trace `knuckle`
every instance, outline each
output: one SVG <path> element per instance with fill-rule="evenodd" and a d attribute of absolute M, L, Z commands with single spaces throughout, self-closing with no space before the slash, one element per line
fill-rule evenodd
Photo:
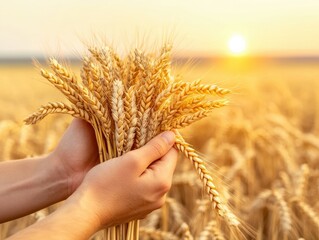
<path fill-rule="evenodd" d="M 164 195 L 165 194 L 170 190 L 171 186 L 171 182 L 166 180 L 162 181 L 161 181 L 158 183 L 157 190 L 159 193 L 160 194 Z"/>
<path fill-rule="evenodd" d="M 166 175 L 160 174 L 158 173 L 154 175 L 154 176 L 156 180 L 154 186 L 154 191 L 156 191 L 159 195 L 163 195 L 167 193 L 171 188 L 172 184 L 172 178 L 171 178 Z"/>
<path fill-rule="evenodd" d="M 165 197 L 163 197 L 159 199 L 154 203 L 154 210 L 157 209 L 161 208 L 165 203 Z"/>
<path fill-rule="evenodd" d="M 144 201 L 146 205 L 151 205 L 158 200 L 158 196 L 155 195 L 157 194 L 152 193 L 148 193 L 150 194 L 144 195 Z"/>
<path fill-rule="evenodd" d="M 151 194 L 150 192 L 148 199 L 150 203 L 153 202 L 153 203 L 157 201 L 168 193 L 171 187 L 171 182 L 166 180 L 159 180 L 153 185 L 152 192 Z"/>
<path fill-rule="evenodd" d="M 126 157 L 124 158 L 128 161 L 126 161 L 129 166 L 129 168 L 134 170 L 139 168 L 140 164 L 140 163 L 139 159 L 138 154 L 137 154 L 133 151 L 131 151 L 127 153 L 122 157 Z"/>
<path fill-rule="evenodd" d="M 144 201 L 147 205 L 152 206 L 153 206 L 159 203 L 159 200 L 160 202 L 162 198 L 164 198 L 167 192 L 167 186 L 160 186 L 160 189 L 159 186 L 154 186 L 153 190 L 148 194 L 144 196 Z"/>
<path fill-rule="evenodd" d="M 155 153 L 159 156 L 161 156 L 165 155 L 166 151 L 165 144 L 163 140 L 158 141 L 154 142 L 150 145 L 150 146 Z"/>

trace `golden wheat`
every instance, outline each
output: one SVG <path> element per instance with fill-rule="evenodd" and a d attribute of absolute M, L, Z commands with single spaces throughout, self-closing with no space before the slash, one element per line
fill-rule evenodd
<path fill-rule="evenodd" d="M 165 45 L 157 58 L 135 49 L 134 58 L 130 55 L 122 60 L 111 47 L 89 48 L 91 55 L 83 59 L 82 75 L 82 85 L 70 71 L 52 57 L 49 62 L 54 74 L 41 68 L 41 73 L 46 79 L 63 93 L 71 103 L 71 106 L 59 102 L 46 104 L 24 121 L 28 124 L 34 124 L 49 114 L 54 113 L 63 113 L 82 118 L 89 122 L 94 128 L 99 148 L 101 162 L 120 155 L 132 149 L 141 147 L 151 138 L 162 131 L 183 128 L 209 115 L 213 109 L 226 105 L 227 101 L 223 100 L 211 100 L 211 95 L 223 96 L 229 93 L 229 90 L 217 87 L 216 85 L 202 84 L 198 81 L 187 83 L 175 82 L 171 74 L 170 66 L 171 46 Z M 178 134 L 176 143 L 176 147 L 188 158 L 192 161 L 197 172 L 205 187 L 207 193 L 218 213 L 229 225 L 239 225 L 239 221 L 222 200 L 213 182 L 213 178 L 209 174 L 204 162 L 188 144 Z M 116 227 L 109 230 L 106 234 L 110 239 L 137 239 L 139 222 L 134 221 L 126 225 L 127 235 L 118 234 Z M 179 228 L 180 234 L 184 239 L 193 239 L 187 224 L 181 220 Z M 133 70 L 127 73 L 127 69 Z"/>

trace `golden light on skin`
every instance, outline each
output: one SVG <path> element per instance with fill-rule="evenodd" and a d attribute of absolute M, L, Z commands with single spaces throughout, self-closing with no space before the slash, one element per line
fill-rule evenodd
<path fill-rule="evenodd" d="M 228 48 L 231 54 L 234 55 L 243 55 L 246 51 L 247 45 L 246 41 L 244 37 L 238 34 L 235 34 L 231 36 L 228 42 Z"/>

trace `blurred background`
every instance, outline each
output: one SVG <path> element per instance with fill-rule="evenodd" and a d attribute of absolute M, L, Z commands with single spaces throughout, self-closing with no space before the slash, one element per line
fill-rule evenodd
<path fill-rule="evenodd" d="M 128 47 L 136 41 L 147 40 L 149 44 L 155 42 L 159 43 L 166 38 L 174 39 L 174 46 L 179 55 L 194 57 L 218 57 L 238 54 L 250 56 L 283 57 L 313 57 L 319 55 L 319 49 L 317 41 L 319 37 L 319 3 L 315 0 L 306 0 L 302 1 L 294 0 L 258 0 L 254 1 L 244 0 L 228 0 L 224 1 L 206 0 L 195 1 L 191 0 L 155 1 L 139 0 L 135 1 L 121 0 L 116 1 L 98 0 L 86 1 L 82 0 L 30 1 L 14 0 L 10 1 L 2 1 L 0 11 L 0 25 L 1 35 L 0 54 L 1 58 L 20 58 L 41 57 L 51 54 L 73 57 L 84 49 L 83 42 L 90 42 L 97 36 L 122 48 Z"/>

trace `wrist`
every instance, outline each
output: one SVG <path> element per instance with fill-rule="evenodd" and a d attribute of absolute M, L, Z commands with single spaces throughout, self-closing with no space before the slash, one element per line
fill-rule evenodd
<path fill-rule="evenodd" d="M 67 154 L 64 152 L 57 149 L 51 153 L 49 157 L 54 166 L 54 170 L 56 175 L 58 175 L 60 179 L 64 179 L 67 183 L 67 192 L 65 198 L 69 197 L 81 184 L 86 174 L 96 163 L 92 161 L 88 163 L 84 162 L 83 159 L 77 159 L 71 154 Z"/>
<path fill-rule="evenodd" d="M 47 167 L 48 171 L 47 175 L 51 177 L 51 181 L 57 185 L 59 189 L 58 190 L 61 199 L 59 200 L 64 200 L 68 197 L 69 197 L 72 192 L 71 190 L 70 177 L 68 173 L 66 172 L 64 167 L 60 162 L 58 158 L 54 152 L 47 155 L 44 158 L 44 164 L 48 165 L 50 167 Z"/>
<path fill-rule="evenodd" d="M 83 224 L 83 228 L 91 235 L 98 231 L 102 229 L 105 225 L 103 225 L 99 216 L 97 213 L 98 212 L 95 208 L 95 202 L 91 199 L 90 201 L 89 193 L 80 191 L 77 191 L 69 197 L 65 202 L 61 210 L 65 212 L 70 216 Z"/>

